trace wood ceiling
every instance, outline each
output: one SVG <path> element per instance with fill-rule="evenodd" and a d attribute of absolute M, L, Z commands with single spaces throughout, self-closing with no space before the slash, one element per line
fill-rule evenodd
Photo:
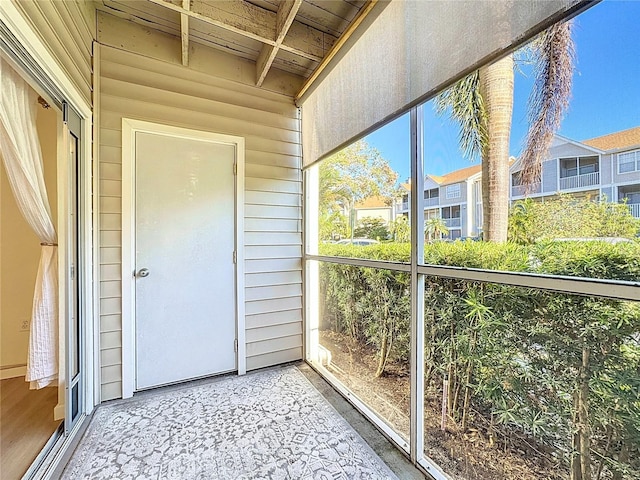
<path fill-rule="evenodd" d="M 332 47 L 338 43 L 340 37 L 354 29 L 375 2 L 364 0 L 95 0 L 99 10 L 181 38 L 182 46 L 182 63 L 186 66 L 189 62 L 189 43 L 193 42 L 219 49 L 256 62 L 256 85 L 260 86 L 272 67 L 309 79 L 327 56 L 332 54 Z"/>

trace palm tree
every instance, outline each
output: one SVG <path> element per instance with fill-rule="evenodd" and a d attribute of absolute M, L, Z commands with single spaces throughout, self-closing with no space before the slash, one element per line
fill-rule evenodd
<path fill-rule="evenodd" d="M 473 72 L 436 97 L 436 109 L 439 114 L 449 112 L 453 120 L 459 124 L 460 147 L 468 158 L 480 156 L 482 162 L 483 238 L 488 241 L 501 242 L 507 241 L 509 177 L 509 149 L 513 102 L 514 68 L 514 55 L 510 54 L 499 60 Z M 571 36 L 571 21 L 552 25 L 529 45 L 535 72 L 534 88 L 529 99 L 529 129 L 524 150 L 521 156 L 521 178 L 524 185 L 529 185 L 539 178 L 541 165 L 568 105 L 571 92 L 574 60 L 574 48 Z"/>
<path fill-rule="evenodd" d="M 433 217 L 428 219 L 425 223 L 425 232 L 428 236 L 428 240 L 430 243 L 436 239 L 441 240 L 443 235 L 447 235 L 449 232 L 446 223 L 442 218 L 437 217 Z"/>

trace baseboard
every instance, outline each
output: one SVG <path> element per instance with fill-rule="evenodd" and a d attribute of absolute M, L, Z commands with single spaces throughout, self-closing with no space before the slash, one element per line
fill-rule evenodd
<path fill-rule="evenodd" d="M 26 376 L 26 365 L 21 365 L 17 366 L 4 367 L 0 368 L 0 380 L 3 380 L 17 377 Z"/>
<path fill-rule="evenodd" d="M 54 420 L 63 420 L 65 417 L 65 405 L 63 404 L 57 404 L 54 409 Z"/>

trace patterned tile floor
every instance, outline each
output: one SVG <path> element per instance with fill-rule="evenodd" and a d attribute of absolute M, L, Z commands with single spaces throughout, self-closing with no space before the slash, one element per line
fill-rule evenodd
<path fill-rule="evenodd" d="M 228 376 L 195 385 L 146 393 L 132 400 L 114 402 L 100 406 L 65 469 L 63 479 L 308 479 L 393 479 L 397 478 L 355 431 L 324 398 L 294 365 L 251 373 L 242 377 Z"/>

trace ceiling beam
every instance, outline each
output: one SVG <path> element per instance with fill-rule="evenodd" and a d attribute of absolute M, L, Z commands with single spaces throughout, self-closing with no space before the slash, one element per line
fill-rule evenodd
<path fill-rule="evenodd" d="M 181 34 L 182 56 L 182 66 L 188 66 L 189 62 L 189 16 L 184 13 L 180 13 L 181 21 Z M 182 0 L 182 6 L 184 10 L 190 10 L 190 0 Z"/>
<path fill-rule="evenodd" d="M 302 0 L 283 0 L 278 9 L 276 16 L 276 34 L 275 45 L 264 44 L 256 63 L 256 86 L 261 86 L 289 30 L 302 3 Z"/>
<path fill-rule="evenodd" d="M 302 3 L 302 0 L 283 0 L 280 5 L 276 14 L 276 44 L 280 44 L 283 43 L 285 37 L 291 26 Z"/>
<path fill-rule="evenodd" d="M 257 6 L 242 0 L 229 0 L 216 2 L 201 0 L 190 0 L 190 10 L 170 0 L 148 0 L 153 3 L 187 16 L 252 39 L 270 46 L 276 46 L 279 32 L 278 27 L 278 13 Z M 308 59 L 320 62 L 328 49 L 336 41 L 335 37 L 301 23 L 294 19 L 288 28 L 289 36 L 281 41 L 279 48 Z M 292 8 L 289 1 L 285 1 L 282 5 L 288 5 L 285 9 Z"/>

